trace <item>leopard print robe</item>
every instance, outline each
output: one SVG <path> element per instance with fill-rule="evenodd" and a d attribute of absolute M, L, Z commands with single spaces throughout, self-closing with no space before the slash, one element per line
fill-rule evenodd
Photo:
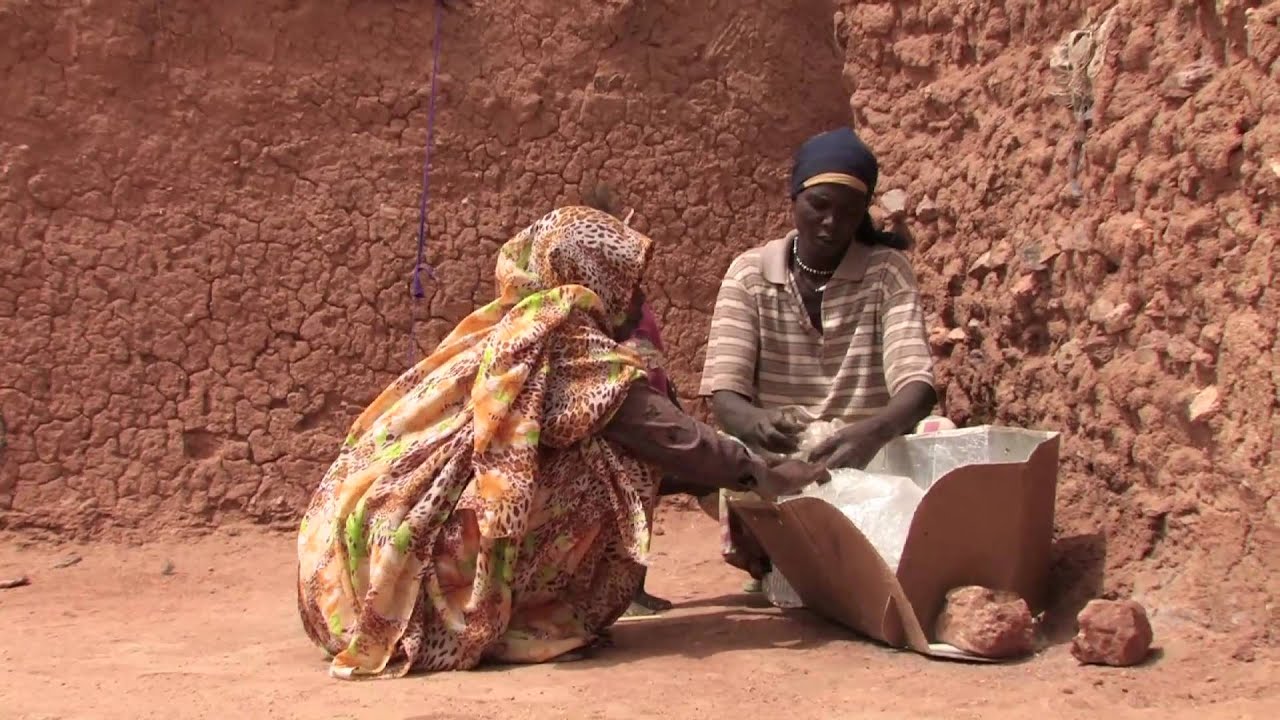
<path fill-rule="evenodd" d="M 306 633 L 332 656 L 330 674 L 342 679 L 401 676 L 414 669 L 434 671 L 471 669 L 484 660 L 537 663 L 585 646 L 624 612 L 640 580 L 649 545 L 648 517 L 655 501 L 658 473 L 598 437 L 634 382 L 644 378 L 644 360 L 604 331 L 622 324 L 647 263 L 651 241 L 606 213 L 573 206 L 550 213 L 509 241 L 500 252 L 496 271 L 498 298 L 465 318 L 431 355 L 393 382 L 355 422 L 335 462 L 322 479 L 300 524 L 298 543 L 298 604 Z"/>

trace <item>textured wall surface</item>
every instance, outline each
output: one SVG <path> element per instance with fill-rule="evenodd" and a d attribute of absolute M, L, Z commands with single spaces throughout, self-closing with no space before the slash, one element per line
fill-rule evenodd
<path fill-rule="evenodd" d="M 1165 626 L 1182 622 L 1274 641 L 1280 628 L 1280 547 L 1277 530 L 1280 513 L 1280 345 L 1277 341 L 1280 167 L 1280 3 L 1169 0 L 937 2 L 845 3 L 838 20 L 856 124 L 879 150 L 886 178 L 881 188 L 906 190 L 918 243 L 913 258 L 933 312 L 933 343 L 943 362 L 946 410 L 955 420 L 1052 428 L 1065 433 L 1058 511 L 1060 583 L 1088 590 L 1105 571 L 1104 589 L 1142 599 Z M 1053 64 L 1055 46 L 1075 30 L 1092 30 L 1092 42 L 1076 35 L 1075 50 Z"/>
<path fill-rule="evenodd" d="M 0 208 L 0 410 L 9 431 L 0 469 L 0 526 L 88 535 L 167 526 L 204 526 L 241 519 L 292 521 L 335 452 L 349 422 L 408 362 L 409 305 L 406 285 L 414 251 L 433 25 L 431 0 L 40 1 L 0 1 Z M 809 134 L 848 120 L 829 2 L 479 1 L 446 17 L 432 202 L 430 255 L 439 278 L 419 307 L 418 339 L 429 348 L 460 318 L 491 297 L 493 258 L 500 243 L 553 206 L 573 201 L 598 178 L 610 182 L 659 244 L 650 285 L 674 346 L 675 379 L 690 392 L 718 279 L 734 253 L 781 229 L 786 216 L 784 174 L 792 147 Z"/>
<path fill-rule="evenodd" d="M 668 333 L 676 382 L 692 391 L 717 281 L 733 255 L 786 227 L 785 166 L 797 141 L 850 117 L 881 154 L 885 189 L 905 189 L 918 244 L 913 254 L 930 308 L 948 415 L 965 422 L 1003 422 L 1064 431 L 1058 578 L 1064 589 L 1131 593 L 1154 606 L 1157 623 L 1188 623 L 1268 641 L 1277 626 L 1277 443 L 1280 439 L 1275 202 L 1280 189 L 1277 3 L 1193 0 L 828 2 L 767 0 L 479 0 L 447 17 L 431 213 L 431 259 L 438 269 L 416 326 L 424 349 L 490 293 L 492 255 L 512 232 L 600 179 L 612 183 L 659 246 L 649 286 Z M 0 445 L 0 529 L 82 536 L 136 534 L 238 521 L 291 522 L 352 418 L 407 362 L 410 310 L 406 282 L 414 250 L 432 26 L 429 0 L 0 1 Z M 1050 67 L 1054 48 L 1071 31 L 1092 28 L 1093 36 Z"/>

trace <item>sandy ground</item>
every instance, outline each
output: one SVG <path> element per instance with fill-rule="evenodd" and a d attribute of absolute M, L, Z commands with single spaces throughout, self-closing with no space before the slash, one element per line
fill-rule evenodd
<path fill-rule="evenodd" d="M 1279 662 L 1271 655 L 1245 664 L 1188 639 L 1164 638 L 1161 657 L 1143 667 L 1125 670 L 1077 667 L 1064 646 L 1055 646 L 1023 664 L 978 667 L 930 660 L 869 643 L 802 611 L 785 615 L 737 593 L 742 579 L 716 559 L 714 526 L 698 514 L 678 513 L 665 517 L 649 588 L 678 602 L 677 609 L 659 619 L 620 624 L 614 631 L 615 647 L 583 662 L 420 676 L 388 682 L 346 683 L 328 679 L 320 654 L 303 636 L 295 613 L 292 537 L 234 528 L 204 539 L 159 538 L 146 546 L 49 547 L 7 540 L 0 552 L 0 579 L 28 573 L 31 586 L 0 591 L 0 659 L 8 675 L 0 686 L 0 718 L 398 718 L 402 719 L 505 718 L 721 718 L 754 711 L 755 717 L 984 718 L 1053 718 L 1134 717 L 1259 718 L 1280 716 Z M 53 567 L 73 553 L 83 559 L 68 568 Z"/>

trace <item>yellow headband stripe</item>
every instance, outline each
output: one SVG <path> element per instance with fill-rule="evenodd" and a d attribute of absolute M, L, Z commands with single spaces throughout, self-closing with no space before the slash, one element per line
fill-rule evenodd
<path fill-rule="evenodd" d="M 822 173 L 805 180 L 802 184 L 802 188 L 806 189 L 819 184 L 837 184 L 846 186 L 867 194 L 868 189 L 865 183 L 856 177 L 842 173 Z"/>

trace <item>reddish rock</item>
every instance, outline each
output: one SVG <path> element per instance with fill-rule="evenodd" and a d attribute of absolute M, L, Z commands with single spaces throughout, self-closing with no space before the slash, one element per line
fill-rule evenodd
<path fill-rule="evenodd" d="M 1201 59 L 1191 63 L 1169 76 L 1161 86 L 1161 94 L 1170 99 L 1183 100 L 1193 95 L 1206 85 L 1213 77 L 1218 68 L 1214 62 L 1205 59 Z"/>
<path fill-rule="evenodd" d="M 1193 422 L 1200 422 L 1210 419 L 1217 411 L 1219 407 L 1219 392 L 1217 386 L 1210 386 L 1197 393 L 1188 405 L 1188 417 Z"/>
<path fill-rule="evenodd" d="M 1121 601 L 1091 600 L 1078 616 L 1079 630 L 1072 643 L 1071 653 L 1081 664 L 1097 664 L 1121 667 L 1134 665 L 1141 662 L 1147 657 L 1153 638 L 1153 633 L 1145 609 L 1135 601 L 1129 600 Z"/>
<path fill-rule="evenodd" d="M 1026 602 L 1014 593 L 974 586 L 951 589 L 935 626 L 937 640 L 973 654 L 990 658 L 1011 658 L 1029 654 L 1033 651 L 1034 633 L 1034 622 Z"/>
<path fill-rule="evenodd" d="M 916 216 L 919 220 L 927 222 L 934 220 L 939 216 L 939 209 L 937 203 L 931 198 L 925 197 L 918 205 L 916 211 Z"/>
<path fill-rule="evenodd" d="M 1038 283 L 1035 275 L 1028 274 L 1021 277 L 1014 285 L 1012 289 L 1013 296 L 1021 300 L 1025 300 L 1035 295 L 1038 287 Z"/>
<path fill-rule="evenodd" d="M 880 202 L 887 215 L 891 219 L 905 215 L 908 199 L 907 193 L 903 190 L 899 189 L 894 189 L 884 193 L 881 197 Z"/>

